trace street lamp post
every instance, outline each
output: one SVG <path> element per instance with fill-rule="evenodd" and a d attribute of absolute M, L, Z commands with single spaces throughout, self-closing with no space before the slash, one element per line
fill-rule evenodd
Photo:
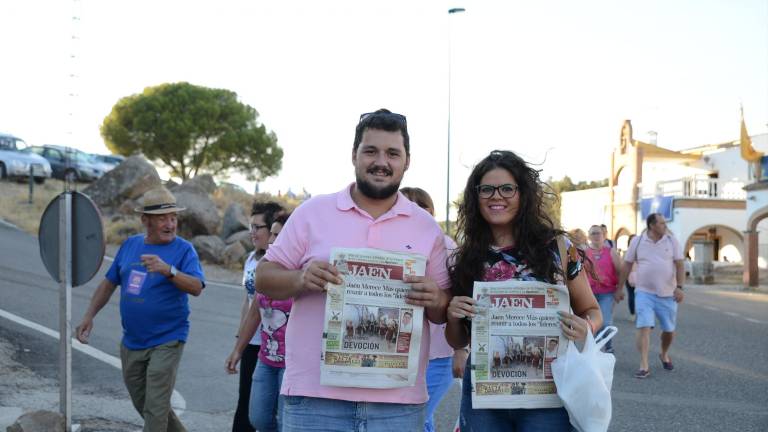
<path fill-rule="evenodd" d="M 451 230 L 450 229 L 450 184 L 451 140 L 451 39 L 450 24 L 449 22 L 448 53 L 448 108 L 447 131 L 447 159 L 446 182 L 446 216 L 445 225 L 446 233 L 450 235 Z M 465 8 L 452 8 L 448 10 L 449 16 L 455 14 L 465 12 Z"/>

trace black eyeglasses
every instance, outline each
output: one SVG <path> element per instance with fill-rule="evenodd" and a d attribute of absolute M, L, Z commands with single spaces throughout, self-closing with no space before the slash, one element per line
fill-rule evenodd
<path fill-rule="evenodd" d="M 517 185 L 509 184 L 504 184 L 497 186 L 490 185 L 486 184 L 481 184 L 476 187 L 478 194 L 480 198 L 489 199 L 498 191 L 500 196 L 504 198 L 514 198 L 517 193 L 519 189 Z"/>
<path fill-rule="evenodd" d="M 374 112 L 364 113 L 360 115 L 359 124 L 365 120 L 370 117 L 375 115 L 378 116 L 385 116 L 393 118 L 407 126 L 407 120 L 405 116 L 401 114 L 381 111 Z"/>
<path fill-rule="evenodd" d="M 268 228 L 269 228 L 269 225 L 262 225 L 254 224 L 250 224 L 250 230 L 253 231 L 258 231 L 259 229 Z"/>

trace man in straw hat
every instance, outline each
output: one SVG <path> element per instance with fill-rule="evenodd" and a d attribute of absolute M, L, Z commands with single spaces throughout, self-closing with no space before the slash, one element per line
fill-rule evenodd
<path fill-rule="evenodd" d="M 189 315 L 188 294 L 199 296 L 204 286 L 203 274 L 197 253 L 190 242 L 176 236 L 177 222 L 176 213 L 186 209 L 178 207 L 174 196 L 165 187 L 158 187 L 145 193 L 142 206 L 134 210 L 139 213 L 146 232 L 128 238 L 121 246 L 108 272 L 94 293 L 80 325 L 76 329 L 76 338 L 83 343 L 87 343 L 93 326 L 93 319 L 108 302 L 116 287 L 120 285 L 120 312 L 124 331 L 121 347 L 121 358 L 124 381 L 136 409 L 145 420 L 144 431 L 187 431 L 171 408 L 170 402 L 178 367 L 189 331 Z"/>

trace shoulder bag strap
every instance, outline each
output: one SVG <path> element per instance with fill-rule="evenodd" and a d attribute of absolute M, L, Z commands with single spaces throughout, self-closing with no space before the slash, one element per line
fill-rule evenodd
<path fill-rule="evenodd" d="M 565 283 L 567 282 L 568 272 L 567 273 L 568 263 L 568 258 L 565 241 L 563 235 L 557 237 L 557 243 L 563 272 L 564 282 Z"/>

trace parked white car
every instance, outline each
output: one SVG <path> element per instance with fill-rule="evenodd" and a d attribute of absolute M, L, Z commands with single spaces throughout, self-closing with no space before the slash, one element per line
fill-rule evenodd
<path fill-rule="evenodd" d="M 23 151 L 27 146 L 23 140 L 10 134 L 0 133 L 0 178 L 7 178 L 19 180 L 28 179 L 31 169 L 36 183 L 41 184 L 52 175 L 52 169 L 50 163 L 44 158 L 35 154 Z"/>

